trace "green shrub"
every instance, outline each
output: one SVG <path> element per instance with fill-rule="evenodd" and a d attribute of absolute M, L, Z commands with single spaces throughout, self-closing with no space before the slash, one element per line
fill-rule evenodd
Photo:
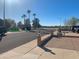
<path fill-rule="evenodd" d="M 18 32 L 20 30 L 17 28 L 12 28 L 8 30 L 11 32 Z"/>

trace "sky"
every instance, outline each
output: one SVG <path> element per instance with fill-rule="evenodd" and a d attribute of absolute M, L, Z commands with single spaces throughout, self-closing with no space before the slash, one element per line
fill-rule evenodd
<path fill-rule="evenodd" d="M 30 9 L 31 11 L 31 23 L 33 19 L 33 18 L 32 14 L 35 13 L 38 15 L 35 17 L 39 18 L 40 22 L 41 25 L 48 26 L 60 25 L 61 24 L 62 26 L 65 20 L 70 18 L 74 16 L 75 17 L 79 18 L 79 0 L 6 0 L 6 9 L 5 7 L 6 11 L 6 18 L 10 18 L 16 21 L 16 22 L 23 21 L 21 22 L 25 21 L 20 17 L 24 14 L 28 15 L 27 14 L 27 10 Z M 0 18 L 4 17 L 3 16 L 3 0 L 0 0 Z"/>

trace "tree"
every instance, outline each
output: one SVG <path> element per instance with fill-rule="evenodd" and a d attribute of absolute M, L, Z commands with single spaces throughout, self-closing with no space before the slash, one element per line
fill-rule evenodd
<path fill-rule="evenodd" d="M 31 30 L 30 18 L 26 19 L 26 15 L 24 14 L 23 13 L 22 18 L 24 18 L 24 26 L 23 27 L 28 30 Z M 28 13 L 29 16 L 31 11 L 30 10 L 27 11 Z"/>
<path fill-rule="evenodd" d="M 40 22 L 38 18 L 36 18 L 33 20 L 33 24 L 32 24 L 34 29 L 39 28 L 41 27 L 40 23 L 38 22 Z"/>
<path fill-rule="evenodd" d="M 65 25 L 68 26 L 75 26 L 79 23 L 79 19 L 75 17 L 73 17 L 67 21 L 65 21 Z"/>
<path fill-rule="evenodd" d="M 11 27 L 9 28 L 16 28 L 16 22 L 14 20 L 11 20 L 10 24 L 11 22 Z"/>
<path fill-rule="evenodd" d="M 27 10 L 29 20 L 30 20 L 30 16 L 31 10 Z"/>
<path fill-rule="evenodd" d="M 5 25 L 8 30 L 11 26 L 10 20 L 6 19 L 5 20 Z"/>
<path fill-rule="evenodd" d="M 14 20 L 10 19 L 5 19 L 5 25 L 7 28 L 8 29 L 15 27 L 16 27 L 16 24 Z"/>
<path fill-rule="evenodd" d="M 21 16 L 24 20 L 24 24 L 25 24 L 25 20 L 27 16 L 24 14 Z"/>
<path fill-rule="evenodd" d="M 24 25 L 27 30 L 31 30 L 31 26 L 30 21 L 31 20 L 27 19 L 26 18 L 25 23 Z"/>
<path fill-rule="evenodd" d="M 30 18 L 30 16 L 31 10 L 27 10 L 28 15 L 28 19 L 25 20 L 25 26 L 27 30 L 31 30 Z"/>
<path fill-rule="evenodd" d="M 33 13 L 34 19 L 36 18 L 36 13 Z"/>
<path fill-rule="evenodd" d="M 41 21 L 37 18 L 36 17 L 36 13 L 33 13 L 34 18 L 33 23 L 34 24 L 32 24 L 34 29 L 42 27 L 41 26 L 39 22 Z"/>
<path fill-rule="evenodd" d="M 17 27 L 21 29 L 23 28 L 23 25 L 21 21 L 20 20 L 17 24 Z"/>
<path fill-rule="evenodd" d="M 25 19 L 27 17 L 24 13 L 21 17 Z"/>

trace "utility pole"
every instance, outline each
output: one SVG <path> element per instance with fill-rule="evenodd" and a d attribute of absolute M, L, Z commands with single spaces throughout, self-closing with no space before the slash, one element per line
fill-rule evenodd
<path fill-rule="evenodd" d="M 4 25 L 5 27 L 5 0 L 3 2 L 3 15 Z"/>

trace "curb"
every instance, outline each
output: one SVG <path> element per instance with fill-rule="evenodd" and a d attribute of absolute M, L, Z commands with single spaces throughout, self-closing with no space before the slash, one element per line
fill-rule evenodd
<path fill-rule="evenodd" d="M 46 42 L 48 42 L 52 37 L 51 34 L 47 35 L 44 39 L 43 37 L 39 45 L 39 46 L 42 45 L 40 46 L 44 46 Z"/>

